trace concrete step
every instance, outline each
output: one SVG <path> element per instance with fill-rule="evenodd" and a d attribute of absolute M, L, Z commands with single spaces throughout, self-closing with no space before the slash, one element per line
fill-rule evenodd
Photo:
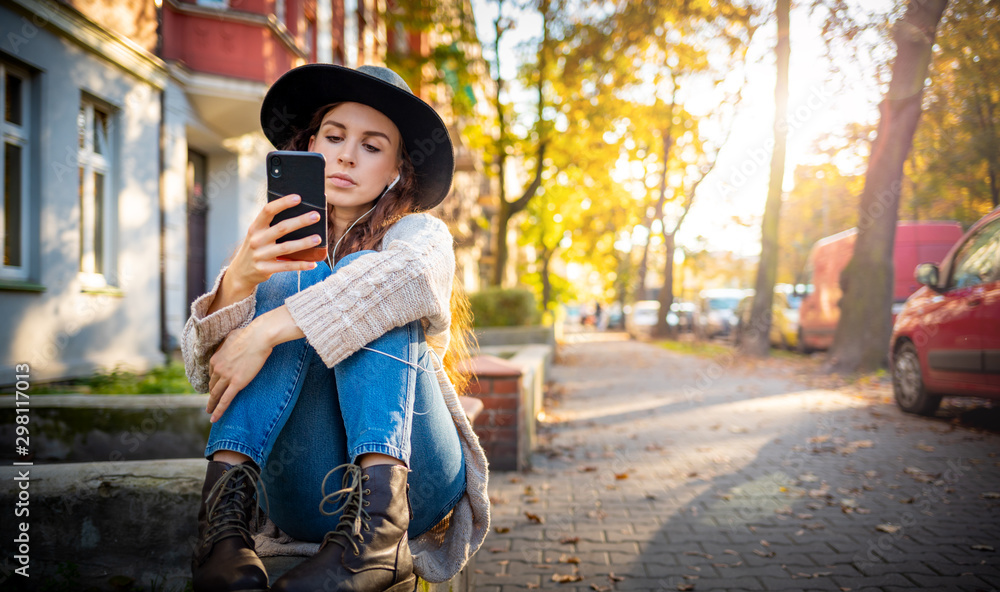
<path fill-rule="evenodd" d="M 206 463 L 205 459 L 184 459 L 80 463 L 0 467 L 0 506 L 6 508 L 3 523 L 5 564 L 0 567 L 0 590 L 113 590 L 179 592 L 189 587 L 191 554 L 195 545 L 197 514 Z M 433 586 L 421 581 L 419 590 L 439 592 L 468 592 L 473 569 L 469 565 L 454 581 Z M 267 565 L 274 579 L 303 558 L 267 558 Z M 26 527 L 27 540 L 19 544 L 10 540 Z M 14 573 L 25 561 L 30 579 Z"/>

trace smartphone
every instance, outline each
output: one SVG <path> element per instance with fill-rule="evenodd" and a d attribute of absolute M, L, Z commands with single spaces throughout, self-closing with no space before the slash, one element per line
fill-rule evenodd
<path fill-rule="evenodd" d="M 277 239 L 278 243 L 305 238 L 315 234 L 321 237 L 321 243 L 317 246 L 285 255 L 281 259 L 312 261 L 323 261 L 327 255 L 327 206 L 325 196 L 325 157 L 321 154 L 312 152 L 290 151 L 272 151 L 267 154 L 267 193 L 269 202 L 291 194 L 297 194 L 302 198 L 300 203 L 276 214 L 271 223 L 272 226 L 284 220 L 296 217 L 312 211 L 317 211 L 321 215 L 317 222 L 291 232 Z"/>

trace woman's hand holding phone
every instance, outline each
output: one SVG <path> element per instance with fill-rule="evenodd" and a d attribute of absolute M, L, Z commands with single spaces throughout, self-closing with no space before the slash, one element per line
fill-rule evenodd
<path fill-rule="evenodd" d="M 251 295 L 257 285 L 267 280 L 275 273 L 286 271 L 303 271 L 315 268 L 316 262 L 282 258 L 290 254 L 307 249 L 314 248 L 322 242 L 322 238 L 315 234 L 299 239 L 278 243 L 279 238 L 293 231 L 315 223 L 321 216 L 316 212 L 310 212 L 280 222 L 271 227 L 272 219 L 279 213 L 301 203 L 301 197 L 293 194 L 268 202 L 250 225 L 247 234 L 226 271 L 221 285 L 208 312 L 212 313 Z"/>

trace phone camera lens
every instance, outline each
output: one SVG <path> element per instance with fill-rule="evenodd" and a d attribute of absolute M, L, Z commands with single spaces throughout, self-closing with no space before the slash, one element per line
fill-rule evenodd
<path fill-rule="evenodd" d="M 273 156 L 270 160 L 269 172 L 272 177 L 277 178 L 281 176 L 281 160 L 278 156 Z"/>

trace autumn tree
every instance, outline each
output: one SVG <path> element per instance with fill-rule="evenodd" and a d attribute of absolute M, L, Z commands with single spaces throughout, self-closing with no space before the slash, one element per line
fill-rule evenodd
<path fill-rule="evenodd" d="M 931 83 L 925 91 L 923 123 L 916 132 L 912 153 L 907 161 L 907 174 L 909 182 L 905 184 L 901 215 L 913 219 L 956 219 L 970 224 L 990 210 L 1000 205 L 1000 3 L 977 0 L 952 0 L 941 22 L 937 37 L 936 52 L 931 70 Z"/>
<path fill-rule="evenodd" d="M 873 370 L 884 363 L 891 330 L 891 313 L 893 274 L 893 246 L 898 215 L 904 163 L 908 155 L 921 113 L 924 84 L 929 71 L 936 31 L 948 0 L 910 0 L 902 17 L 893 28 L 893 36 L 897 49 L 888 90 L 880 106 L 881 115 L 866 174 L 858 211 L 858 233 L 852 257 L 841 277 L 844 294 L 841 301 L 841 314 L 831 351 L 832 369 L 843 372 Z"/>

